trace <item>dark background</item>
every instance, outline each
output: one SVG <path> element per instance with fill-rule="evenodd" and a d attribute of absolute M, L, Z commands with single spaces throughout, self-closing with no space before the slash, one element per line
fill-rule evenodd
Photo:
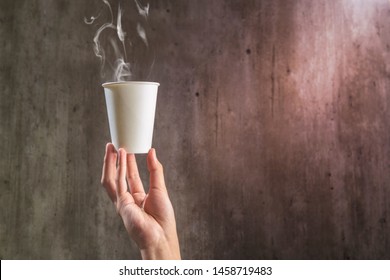
<path fill-rule="evenodd" d="M 153 144 L 165 168 L 167 185 L 175 209 L 183 259 L 389 259 L 390 252 L 390 0 L 337 0 L 181 1 L 151 1 L 148 39 L 155 52 L 155 62 L 150 79 L 160 83 Z M 93 27 L 83 23 L 84 17 L 93 15 L 100 1 L 32 0 L 1 0 L 0 8 L 0 259 L 140 259 L 137 247 L 127 235 L 121 221 L 100 184 L 101 168 L 105 145 L 110 139 L 98 60 L 92 50 Z M 139 156 L 139 163 L 146 184 L 147 178 L 144 156 Z"/>

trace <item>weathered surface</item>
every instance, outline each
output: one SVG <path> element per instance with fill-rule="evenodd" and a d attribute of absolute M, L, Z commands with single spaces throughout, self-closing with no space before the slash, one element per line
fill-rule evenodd
<path fill-rule="evenodd" d="M 175 209 L 183 257 L 187 259 L 297 259 L 390 258 L 389 200 L 390 194 L 390 2 L 386 0 L 298 1 L 267 0 L 261 1 L 176 1 L 162 0 L 151 3 L 149 41 L 155 46 L 156 58 L 151 80 L 161 82 L 156 118 L 154 144 L 165 167 L 167 183 Z M 5 0 L 0 2 L 0 142 L 0 206 L 0 259 L 123 259 L 140 257 L 135 244 L 129 240 L 120 221 L 99 183 L 105 143 L 110 140 L 99 72 L 99 64 L 92 50 L 92 28 L 83 23 L 83 18 L 96 11 L 93 6 L 100 1 L 25 1 Z M 146 181 L 145 159 L 141 158 L 142 174 Z"/>

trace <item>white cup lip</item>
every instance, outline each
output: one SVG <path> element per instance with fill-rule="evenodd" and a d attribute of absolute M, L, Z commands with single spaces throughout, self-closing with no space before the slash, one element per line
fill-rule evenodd
<path fill-rule="evenodd" d="M 102 84 L 103 87 L 106 88 L 116 86 L 122 86 L 132 84 L 139 84 L 154 85 L 159 86 L 160 84 L 156 82 L 140 81 L 120 81 L 116 82 L 107 82 Z"/>

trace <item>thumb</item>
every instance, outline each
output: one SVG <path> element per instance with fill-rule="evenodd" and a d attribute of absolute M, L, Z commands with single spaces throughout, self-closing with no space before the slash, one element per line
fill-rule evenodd
<path fill-rule="evenodd" d="M 155 148 L 151 148 L 153 149 L 150 149 L 147 157 L 147 161 L 148 169 L 150 173 L 150 190 L 154 190 L 153 189 L 162 191 L 167 192 L 164 179 L 163 168 L 162 164 L 158 161 L 156 154 Z"/>

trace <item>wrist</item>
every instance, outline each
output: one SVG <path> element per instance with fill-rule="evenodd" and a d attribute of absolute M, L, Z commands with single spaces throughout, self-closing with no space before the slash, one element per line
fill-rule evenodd
<path fill-rule="evenodd" d="M 141 249 L 141 255 L 143 260 L 181 260 L 179 245 L 177 238 L 174 238 L 176 239 L 171 241 L 165 240 L 160 242 L 155 246 L 148 248 Z"/>

